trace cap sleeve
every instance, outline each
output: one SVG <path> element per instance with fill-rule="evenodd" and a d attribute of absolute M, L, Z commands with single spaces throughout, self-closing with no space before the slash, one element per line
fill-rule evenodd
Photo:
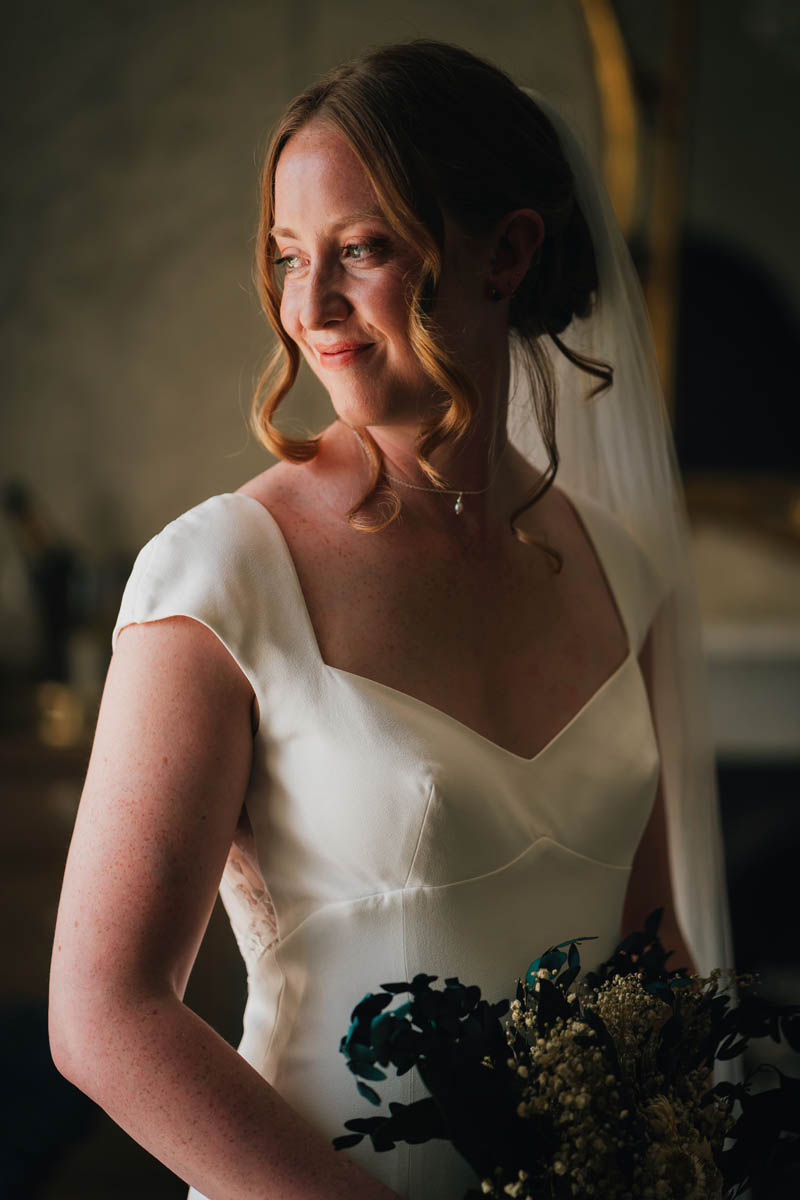
<path fill-rule="evenodd" d="M 127 625 L 152 622 L 175 616 L 185 616 L 201 622 L 217 636 L 243 671 L 261 702 L 269 648 L 281 639 L 281 628 L 286 619 L 276 584 L 274 522 L 256 500 L 241 494 L 227 494 L 210 498 L 170 523 L 140 550 L 125 588 L 112 637 L 112 647 L 115 651 L 120 631 Z"/>
<path fill-rule="evenodd" d="M 669 591 L 669 586 L 644 548 L 618 517 L 588 495 L 570 489 L 568 493 L 599 558 L 627 631 L 631 648 L 638 656 L 659 607 Z"/>

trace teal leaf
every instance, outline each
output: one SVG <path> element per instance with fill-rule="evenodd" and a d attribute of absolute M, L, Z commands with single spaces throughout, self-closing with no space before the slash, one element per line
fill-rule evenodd
<path fill-rule="evenodd" d="M 337 1137 L 332 1140 L 333 1147 L 337 1150 L 347 1149 L 359 1143 L 363 1140 L 363 1134 L 352 1134 L 348 1135 L 342 1135 Z"/>
<path fill-rule="evenodd" d="M 366 1084 L 359 1081 L 357 1084 L 357 1089 L 360 1094 L 371 1103 L 375 1105 L 380 1105 L 381 1101 L 377 1092 Z"/>
<path fill-rule="evenodd" d="M 562 966 L 567 960 L 567 956 L 562 953 L 564 948 L 574 946 L 585 941 L 596 940 L 596 935 L 592 935 L 569 939 L 550 948 L 542 955 L 531 962 L 526 973 L 526 983 L 531 987 L 535 981 L 536 973 L 541 967 L 550 970 Z"/>
<path fill-rule="evenodd" d="M 375 1081 L 380 1081 L 385 1080 L 387 1076 L 383 1071 L 376 1067 L 368 1064 L 357 1064 L 353 1072 L 363 1078 Z"/>

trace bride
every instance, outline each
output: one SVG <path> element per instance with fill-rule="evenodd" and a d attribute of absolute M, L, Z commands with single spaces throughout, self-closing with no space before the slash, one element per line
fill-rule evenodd
<path fill-rule="evenodd" d="M 639 294 L 606 201 L 563 122 L 494 67 L 453 46 L 417 41 L 373 52 L 332 72 L 289 105 L 274 136 L 264 172 L 258 262 L 264 308 L 280 342 L 259 396 L 258 431 L 280 461 L 232 494 L 213 497 L 170 524 L 141 551 L 123 598 L 95 741 L 65 874 L 51 972 L 51 1047 L 57 1067 L 174 1172 L 211 1200 L 458 1198 L 473 1180 L 445 1143 L 336 1154 L 329 1143 L 363 1109 L 337 1045 L 363 992 L 422 971 L 479 984 L 489 999 L 507 995 L 533 955 L 555 942 L 592 933 L 598 961 L 659 905 L 673 965 L 709 966 L 727 953 L 713 782 L 708 776 L 691 578 L 677 477 Z M 247 964 L 249 996 L 238 1054 L 181 1001 L 218 887 Z M 274 418 L 303 357 L 328 391 L 336 420 L 306 441 L 281 433 Z M 407 1104 L 422 1093 L 412 1073 L 385 1084 L 383 1097 Z"/>

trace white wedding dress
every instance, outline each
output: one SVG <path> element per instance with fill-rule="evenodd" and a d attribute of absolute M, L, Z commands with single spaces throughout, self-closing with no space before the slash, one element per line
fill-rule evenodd
<path fill-rule="evenodd" d="M 415 1071 L 377 1085 L 384 1103 L 376 1109 L 360 1097 L 339 1046 L 354 1006 L 369 990 L 425 972 L 478 985 L 490 1001 L 512 995 L 516 979 L 545 947 L 572 937 L 596 935 L 581 951 L 585 967 L 597 964 L 617 943 L 630 865 L 652 806 L 659 775 L 659 753 L 637 656 L 660 599 L 660 584 L 646 554 L 621 525 L 589 497 L 567 492 L 594 546 L 628 635 L 626 659 L 550 742 L 530 760 L 508 751 L 448 715 L 404 693 L 323 663 L 287 545 L 274 519 L 256 500 L 241 494 L 216 495 L 170 524 L 142 550 L 125 591 L 117 627 L 179 615 L 191 616 L 215 631 L 256 691 L 261 716 L 246 804 L 253 837 L 236 840 L 220 890 L 246 965 L 249 992 L 239 1053 L 328 1139 L 343 1133 L 346 1118 L 385 1113 L 390 1098 L 407 1104 L 425 1093 Z M 367 1138 L 347 1154 L 408 1200 L 458 1200 L 476 1181 L 465 1163 L 442 1141 L 376 1154 Z"/>

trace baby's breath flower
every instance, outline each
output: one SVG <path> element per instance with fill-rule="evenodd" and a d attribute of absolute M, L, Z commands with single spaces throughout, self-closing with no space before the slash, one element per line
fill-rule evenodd
<path fill-rule="evenodd" d="M 571 1009 L 566 1017 L 546 1020 L 544 1033 L 539 1030 L 541 981 L 557 978 L 559 972 L 540 968 L 511 1003 L 505 1030 L 510 1052 L 507 1064 L 521 1082 L 516 1113 L 521 1119 L 543 1119 L 557 1139 L 549 1173 L 565 1177 L 566 1194 L 581 1200 L 697 1200 L 720 1194 L 722 1179 L 714 1157 L 732 1123 L 732 1101 L 717 1097 L 701 1109 L 699 1100 L 709 1087 L 707 1063 L 695 1066 L 688 1057 L 680 1071 L 664 1075 L 656 1069 L 660 1030 L 672 1010 L 656 995 L 646 992 L 641 975 L 616 976 L 591 992 L 581 983 L 564 995 Z M 707 991 L 682 994 L 682 1016 L 686 1047 L 705 1044 L 711 1031 L 708 1002 L 714 982 L 700 981 Z M 480 1185 L 483 1195 L 531 1200 L 541 1181 L 530 1186 L 521 1170 L 511 1182 L 499 1169 Z M 586 1019 L 592 1012 L 604 1024 L 616 1052 L 613 1072 L 609 1054 Z"/>

